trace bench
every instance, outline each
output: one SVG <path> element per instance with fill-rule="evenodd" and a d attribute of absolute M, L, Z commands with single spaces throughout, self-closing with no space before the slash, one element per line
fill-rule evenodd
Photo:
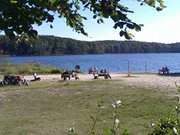
<path fill-rule="evenodd" d="M 96 75 L 94 75 L 94 79 L 98 79 L 100 77 L 104 77 L 104 79 L 111 79 L 111 77 L 109 73 L 99 73 Z"/>

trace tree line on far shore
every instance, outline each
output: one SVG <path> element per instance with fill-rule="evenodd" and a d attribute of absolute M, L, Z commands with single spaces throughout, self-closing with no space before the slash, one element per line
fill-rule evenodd
<path fill-rule="evenodd" d="M 14 55 L 18 56 L 31 55 L 51 55 L 78 54 L 94 54 L 115 53 L 179 53 L 180 51 L 180 43 L 175 43 L 169 44 L 150 42 L 128 41 L 81 41 L 68 38 L 64 38 L 51 36 L 40 36 L 37 40 L 33 39 L 30 41 L 22 40 L 21 42 L 9 40 L 4 36 L 0 36 L 0 54 L 3 55 Z"/>

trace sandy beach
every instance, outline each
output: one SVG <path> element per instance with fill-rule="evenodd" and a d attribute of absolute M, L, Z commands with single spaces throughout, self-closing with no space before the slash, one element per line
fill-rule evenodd
<path fill-rule="evenodd" d="M 128 84 L 129 85 L 141 86 L 146 87 L 164 88 L 168 89 L 171 88 L 175 88 L 175 82 L 180 85 L 180 77 L 166 76 L 162 76 L 155 74 L 131 74 L 129 78 L 127 75 L 128 74 L 117 73 L 113 73 L 111 74 L 112 80 L 116 80 L 123 81 L 123 82 Z M 44 80 L 48 80 L 55 81 L 62 80 L 60 74 L 53 74 L 49 75 L 38 75 L 38 77 L 40 77 L 42 81 Z M 80 74 L 78 75 L 80 79 L 76 81 L 89 81 L 94 80 L 93 77 L 93 75 L 87 74 Z M 30 80 L 34 79 L 33 78 L 33 76 L 25 76 L 25 79 Z M 71 81 L 75 81 L 74 77 L 73 79 L 72 77 Z M 101 79 L 105 79 L 102 77 L 98 78 Z"/>

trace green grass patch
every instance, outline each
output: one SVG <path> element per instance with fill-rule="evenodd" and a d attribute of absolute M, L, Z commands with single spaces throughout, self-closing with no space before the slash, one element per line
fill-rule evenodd
<path fill-rule="evenodd" d="M 57 68 L 49 66 L 39 64 L 35 63 L 29 63 L 27 64 L 1 64 L 0 67 L 0 73 L 3 74 L 32 74 L 36 72 L 36 73 L 43 74 L 55 73 L 59 73 L 62 72 L 62 69 Z"/>
<path fill-rule="evenodd" d="M 98 121 L 96 129 L 99 133 L 103 129 L 112 124 L 112 113 L 113 109 L 111 103 L 115 100 L 122 99 L 123 105 L 119 108 L 120 130 L 127 129 L 134 135 L 144 135 L 149 132 L 151 123 L 157 120 L 161 117 L 170 114 L 175 106 L 176 102 L 175 98 L 169 96 L 165 93 L 156 89 L 137 87 L 125 85 L 122 81 L 100 80 L 94 81 L 69 81 L 65 82 L 61 81 L 53 82 L 34 82 L 29 86 L 21 86 L 23 87 L 14 86 L 0 87 L 0 134 L 5 135 L 32 135 L 30 134 L 39 135 L 65 135 L 68 128 L 73 127 L 82 135 L 87 135 L 92 122 L 89 115 L 98 116 Z M 104 106 L 98 113 L 97 108 L 97 101 L 102 101 Z"/>

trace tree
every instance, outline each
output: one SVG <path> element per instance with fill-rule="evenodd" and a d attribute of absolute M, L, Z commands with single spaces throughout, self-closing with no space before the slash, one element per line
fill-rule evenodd
<path fill-rule="evenodd" d="M 130 29 L 140 31 L 142 25 L 136 23 L 128 18 L 128 14 L 133 13 L 129 8 L 124 6 L 120 0 L 1 0 L 0 5 L 0 30 L 5 32 L 8 37 L 13 38 L 16 36 L 20 36 L 27 37 L 25 36 L 34 37 L 37 35 L 37 31 L 33 27 L 34 24 L 40 25 L 44 22 L 52 23 L 49 25 L 52 29 L 52 24 L 54 20 L 54 16 L 57 15 L 61 18 L 65 18 L 67 25 L 74 29 L 77 32 L 82 34 L 87 35 L 86 30 L 85 32 L 84 27 L 83 20 L 88 19 L 80 14 L 82 10 L 89 10 L 92 14 L 93 18 L 99 23 L 103 23 L 103 19 L 106 18 L 110 19 L 114 21 L 114 28 L 120 28 L 120 36 L 124 36 L 127 39 L 131 39 L 131 34 L 127 31 Z M 165 7 L 163 0 L 136 0 L 142 5 L 146 4 L 155 8 L 159 11 Z"/>

